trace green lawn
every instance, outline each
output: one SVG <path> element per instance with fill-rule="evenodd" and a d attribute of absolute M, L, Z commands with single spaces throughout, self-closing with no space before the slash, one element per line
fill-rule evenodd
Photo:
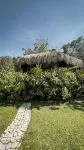
<path fill-rule="evenodd" d="M 0 137 L 1 135 L 8 126 L 12 121 L 15 115 L 16 115 L 17 109 L 15 106 L 0 106 Z"/>
<path fill-rule="evenodd" d="M 58 105 L 43 103 L 33 103 L 32 106 L 32 117 L 30 125 L 28 130 L 25 135 L 20 148 L 18 149 L 21 150 L 84 150 L 84 106 L 83 108 L 84 104 L 82 103 L 75 103 L 71 105 L 66 105 L 64 104 Z"/>

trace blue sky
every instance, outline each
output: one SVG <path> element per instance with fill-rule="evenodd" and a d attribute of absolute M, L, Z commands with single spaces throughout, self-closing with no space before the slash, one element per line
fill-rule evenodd
<path fill-rule="evenodd" d="M 75 39 L 80 36 L 84 36 L 84 0 L 0 0 L 0 56 L 10 55 L 11 56 L 18 56 L 22 55 L 22 47 L 26 48 L 28 47 L 33 48 L 33 44 L 36 40 L 41 38 L 48 39 L 50 46 L 55 46 L 59 44 L 60 45 L 67 43 Z"/>

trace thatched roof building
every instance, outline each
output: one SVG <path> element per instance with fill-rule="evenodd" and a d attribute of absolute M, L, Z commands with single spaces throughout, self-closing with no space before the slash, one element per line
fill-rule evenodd
<path fill-rule="evenodd" d="M 34 67 L 32 66 L 40 65 L 43 69 L 50 68 L 56 66 L 62 67 L 66 67 L 78 65 L 79 67 L 83 67 L 83 61 L 77 58 L 73 57 L 70 56 L 60 52 L 52 51 L 47 51 L 49 52 L 38 53 L 34 54 L 26 55 L 24 57 L 20 59 L 19 63 L 23 70 L 25 70 L 25 71 L 29 69 L 29 67 Z"/>

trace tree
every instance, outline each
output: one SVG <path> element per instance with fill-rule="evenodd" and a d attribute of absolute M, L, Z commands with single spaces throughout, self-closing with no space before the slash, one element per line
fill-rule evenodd
<path fill-rule="evenodd" d="M 21 67 L 19 63 L 18 63 L 21 57 L 19 56 L 17 57 L 13 57 L 14 69 L 16 72 L 21 71 Z"/>
<path fill-rule="evenodd" d="M 23 55 L 29 55 L 34 53 L 34 51 L 30 48 L 24 49 L 26 48 L 22 48 L 23 52 L 24 51 Z"/>
<path fill-rule="evenodd" d="M 39 40 L 38 38 L 34 44 L 34 51 L 39 53 L 42 52 L 46 52 L 48 49 L 49 48 L 48 39 L 47 40 L 41 39 Z"/>
<path fill-rule="evenodd" d="M 14 66 L 13 59 L 9 56 L 4 56 L 0 57 L 0 70 L 4 69 L 8 71 L 9 70 L 14 70 Z"/>
<path fill-rule="evenodd" d="M 40 39 L 41 40 L 36 39 L 36 42 L 34 44 L 34 50 L 30 49 L 32 48 L 26 48 L 28 49 L 22 48 L 23 52 L 24 51 L 23 55 L 29 55 L 35 53 L 46 52 L 48 50 L 49 44 L 48 45 L 48 40 Z"/>
<path fill-rule="evenodd" d="M 84 62 L 84 37 L 82 36 L 80 37 L 75 40 L 74 40 L 70 43 L 66 44 L 62 46 L 63 50 L 63 52 L 68 54 L 79 58 L 83 60 Z"/>
<path fill-rule="evenodd" d="M 69 54 L 69 52 L 70 44 L 68 44 L 70 43 L 66 44 L 62 46 L 63 49 L 63 53 L 68 54 Z"/>

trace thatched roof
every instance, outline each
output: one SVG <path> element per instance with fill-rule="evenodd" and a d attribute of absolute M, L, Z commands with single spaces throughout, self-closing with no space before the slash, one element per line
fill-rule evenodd
<path fill-rule="evenodd" d="M 80 67 L 84 66 L 83 65 L 83 61 L 77 58 L 73 57 L 70 56 L 60 52 L 50 51 L 46 52 L 45 52 L 33 54 L 27 55 L 22 58 L 21 58 L 19 62 L 21 66 L 25 64 L 29 65 L 27 66 L 37 65 L 44 64 L 48 64 L 48 65 L 52 63 L 56 64 L 60 63 L 65 62 L 65 64 L 69 66 L 69 65 L 73 66 L 78 65 Z"/>

